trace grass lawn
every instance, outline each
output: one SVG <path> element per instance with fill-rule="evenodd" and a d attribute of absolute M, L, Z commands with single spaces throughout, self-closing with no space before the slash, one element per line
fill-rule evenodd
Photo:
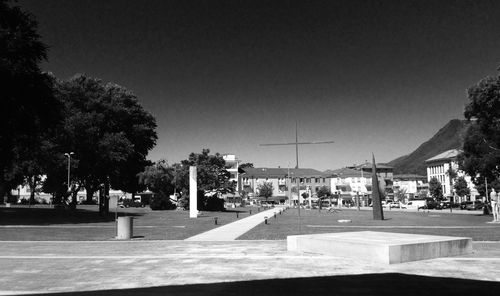
<path fill-rule="evenodd" d="M 17 206 L 10 208 L 0 207 L 0 240 L 111 240 L 116 236 L 115 219 L 114 211 L 105 217 L 99 215 L 97 206 L 83 206 L 78 206 L 76 211 L 61 210 L 45 206 L 37 206 L 29 208 L 25 206 Z M 118 216 L 133 216 L 133 238 L 154 240 L 159 239 L 179 240 L 192 236 L 245 217 L 249 215 L 248 209 L 242 208 L 233 209 L 223 212 L 202 212 L 197 219 L 189 219 L 189 211 L 152 211 L 149 207 L 144 208 L 118 208 Z M 218 218 L 218 226 L 214 222 L 214 217 Z M 235 217 L 237 212 L 239 217 Z"/>
<path fill-rule="evenodd" d="M 334 213 L 330 213 L 325 210 L 301 210 L 300 223 L 300 232 L 298 220 L 297 209 L 290 209 L 282 215 L 278 215 L 276 219 L 272 218 L 267 225 L 261 224 L 237 239 L 244 240 L 283 240 L 289 235 L 357 231 L 377 231 L 420 234 L 470 237 L 477 241 L 500 241 L 500 224 L 493 224 L 489 223 L 492 219 L 492 215 L 483 215 L 478 212 L 465 214 L 458 209 L 454 214 L 448 211 L 414 212 L 384 210 L 384 221 L 373 220 L 372 210 L 343 209 Z M 352 220 L 347 223 L 342 223 L 338 220 Z"/>
<path fill-rule="evenodd" d="M 244 240 L 283 240 L 289 235 L 369 230 L 377 231 L 470 237 L 477 241 L 500 241 L 500 224 L 490 224 L 492 216 L 483 215 L 477 212 L 465 214 L 458 210 L 453 214 L 446 211 L 420 212 L 392 211 L 384 211 L 385 220 L 379 221 L 373 220 L 371 210 L 343 209 L 332 214 L 324 210 L 301 210 L 300 227 L 299 231 L 297 209 L 290 209 L 275 218 L 271 217 L 268 224 L 261 224 L 238 238 Z M 44 206 L 29 207 L 25 206 L 17 206 L 10 208 L 0 207 L 0 241 L 15 240 L 112 240 L 116 236 L 115 215 L 114 211 L 105 218 L 99 215 L 97 206 L 78 206 L 77 211 L 59 210 Z M 258 210 L 252 207 L 231 209 L 225 212 L 204 212 L 196 219 L 189 219 L 189 211 L 153 211 L 148 207 L 145 208 L 118 208 L 118 216 L 133 216 L 133 234 L 135 239 L 158 240 L 181 240 L 248 216 L 251 209 L 255 214 Z M 352 220 L 348 223 L 341 223 L 337 220 Z M 218 225 L 214 225 L 214 217 L 218 217 Z"/>

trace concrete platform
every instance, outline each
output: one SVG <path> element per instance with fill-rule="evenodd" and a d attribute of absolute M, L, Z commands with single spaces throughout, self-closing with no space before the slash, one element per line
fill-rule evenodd
<path fill-rule="evenodd" d="M 448 257 L 472 253 L 472 239 L 463 237 L 437 236 L 381 232 L 364 231 L 360 232 L 328 233 L 322 234 L 287 236 L 287 251 L 311 253 L 357 259 L 387 264 L 391 264 L 422 260 L 443 257 Z"/>

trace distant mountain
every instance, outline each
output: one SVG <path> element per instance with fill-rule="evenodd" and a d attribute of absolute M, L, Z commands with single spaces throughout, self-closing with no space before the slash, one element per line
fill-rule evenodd
<path fill-rule="evenodd" d="M 449 122 L 442 128 L 429 140 L 422 144 L 414 151 L 411 154 L 399 157 L 389 162 L 388 165 L 393 166 L 395 174 L 417 174 L 425 176 L 426 174 L 426 169 L 425 160 L 426 160 L 445 151 L 452 149 L 458 149 L 462 147 L 463 139 L 463 135 L 468 125 L 465 120 L 454 119 Z"/>

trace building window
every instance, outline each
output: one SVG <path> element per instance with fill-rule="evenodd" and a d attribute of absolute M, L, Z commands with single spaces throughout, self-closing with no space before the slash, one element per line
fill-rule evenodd
<path fill-rule="evenodd" d="M 306 181 L 306 183 L 311 183 L 311 178 L 307 178 Z"/>

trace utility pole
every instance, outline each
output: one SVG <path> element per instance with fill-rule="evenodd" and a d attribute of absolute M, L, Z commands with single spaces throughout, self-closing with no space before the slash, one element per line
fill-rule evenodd
<path fill-rule="evenodd" d="M 296 155 L 296 164 L 295 168 L 297 173 L 295 175 L 297 186 L 298 208 L 298 219 L 299 235 L 301 232 L 300 209 L 300 177 L 298 173 L 299 165 L 299 148 L 298 150 L 299 145 L 305 145 L 326 144 L 330 144 L 335 142 L 333 141 L 328 141 L 306 142 L 299 142 L 298 137 L 298 123 L 296 122 L 295 138 L 295 142 L 283 143 L 272 143 L 260 144 L 260 146 L 284 146 L 295 145 Z"/>

